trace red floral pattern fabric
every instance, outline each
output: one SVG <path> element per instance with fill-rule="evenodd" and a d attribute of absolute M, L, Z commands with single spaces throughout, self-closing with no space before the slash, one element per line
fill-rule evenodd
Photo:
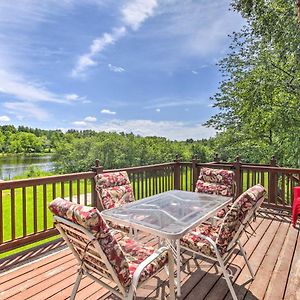
<path fill-rule="evenodd" d="M 216 241 L 218 234 L 219 227 L 215 227 L 210 224 L 202 224 L 192 230 L 192 232 L 188 233 L 182 237 L 180 241 L 182 246 L 186 247 L 196 252 L 198 252 L 208 256 L 215 256 L 215 254 L 213 249 L 209 243 L 209 242 L 201 238 L 194 234 L 194 232 L 204 235 L 211 238 L 214 241 Z"/>
<path fill-rule="evenodd" d="M 123 204 L 131 202 L 135 200 L 132 187 L 128 177 L 127 172 L 116 172 L 112 173 L 107 173 L 97 174 L 95 177 L 96 186 L 96 190 L 101 201 L 104 209 L 108 209 L 121 206 Z"/>
<path fill-rule="evenodd" d="M 107 225 L 96 208 L 83 206 L 60 198 L 57 198 L 50 203 L 49 208 L 53 214 L 61 217 L 82 226 L 94 234 L 107 258 L 113 267 L 121 283 L 124 287 L 128 287 L 131 283 L 132 278 L 135 271 L 139 264 L 152 254 L 156 250 L 152 247 L 142 245 L 129 238 L 124 233 L 120 238 L 120 234 L 111 230 Z M 167 263 L 167 252 L 165 252 L 147 266 L 142 273 L 140 278 L 140 282 L 144 281 L 158 271 L 161 267 Z M 98 264 L 99 260 L 92 260 L 91 257 L 87 257 L 90 263 Z M 93 266 L 97 269 L 97 265 Z M 98 267 L 103 267 L 102 265 Z"/>
<path fill-rule="evenodd" d="M 233 196 L 233 175 L 234 175 L 233 171 L 216 169 L 206 168 L 201 168 L 199 177 L 197 182 L 195 191 L 198 192 L 213 194 L 219 194 L 225 196 Z"/>
<path fill-rule="evenodd" d="M 57 198 L 50 203 L 49 208 L 53 214 L 61 217 L 71 221 L 77 224 L 82 226 L 94 234 L 98 239 L 99 243 L 105 254 L 108 259 L 115 270 L 121 283 L 125 286 L 129 284 L 131 279 L 130 277 L 129 266 L 124 254 L 116 239 L 96 208 L 79 205 L 63 199 Z"/>
<path fill-rule="evenodd" d="M 131 239 L 127 237 L 122 238 L 124 239 L 119 240 L 119 243 L 124 252 L 126 258 L 128 262 L 130 275 L 132 277 L 139 264 L 149 257 L 149 256 L 153 254 L 155 250 L 153 247 L 142 245 Z M 146 267 L 141 274 L 140 278 L 140 282 L 144 281 L 150 277 L 158 271 L 166 264 L 168 259 L 167 252 L 164 252 L 157 258 L 150 263 Z"/>
<path fill-rule="evenodd" d="M 237 198 L 226 214 L 223 220 L 219 225 L 215 226 L 208 224 L 200 225 L 192 231 L 195 232 L 200 233 L 211 238 L 216 244 L 221 255 L 225 254 L 228 249 L 228 247 L 233 240 L 238 238 L 237 234 L 240 227 L 244 225 L 243 222 L 246 218 L 248 213 L 253 209 L 258 209 L 257 205 L 261 205 L 261 201 L 257 204 L 260 199 L 264 197 L 265 191 L 264 187 L 262 185 L 258 184 L 249 189 Z M 215 256 L 214 250 L 211 247 L 207 241 L 200 238 L 191 232 L 185 235 L 181 240 L 182 245 L 191 249 L 209 256 Z"/>

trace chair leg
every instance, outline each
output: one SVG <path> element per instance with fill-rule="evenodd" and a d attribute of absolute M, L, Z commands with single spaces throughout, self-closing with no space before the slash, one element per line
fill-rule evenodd
<path fill-rule="evenodd" d="M 170 300 L 174 300 L 176 299 L 175 294 L 175 284 L 174 267 L 174 260 L 173 255 L 171 251 L 171 249 L 168 253 L 168 262 L 169 280 L 170 297 Z"/>
<path fill-rule="evenodd" d="M 245 252 L 239 240 L 238 243 L 241 253 L 244 258 L 248 268 L 252 278 L 253 280 L 255 276 L 250 264 Z"/>
<path fill-rule="evenodd" d="M 70 300 L 74 300 L 76 296 L 77 291 L 79 287 L 80 282 L 83 274 L 81 269 L 79 270 L 78 271 L 78 272 L 74 287 L 73 288 L 70 298 Z"/>
<path fill-rule="evenodd" d="M 238 300 L 238 299 L 235 292 L 231 281 L 229 277 L 229 274 L 225 267 L 223 260 L 220 256 L 220 255 L 217 254 L 218 261 L 221 268 L 222 272 L 224 276 L 229 289 L 232 296 L 233 300 Z"/>

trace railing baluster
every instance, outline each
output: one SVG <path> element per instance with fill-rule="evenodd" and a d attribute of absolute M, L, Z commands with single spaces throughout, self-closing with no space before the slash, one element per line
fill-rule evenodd
<path fill-rule="evenodd" d="M 4 236 L 3 227 L 4 226 L 3 219 L 3 197 L 2 190 L 0 190 L 0 242 L 2 245 L 3 241 L 3 234 Z"/>
<path fill-rule="evenodd" d="M 87 200 L 87 195 L 88 197 L 87 193 L 88 195 L 87 186 L 87 179 L 85 178 L 83 183 L 84 185 L 84 205 L 87 206 L 88 205 Z"/>
<path fill-rule="evenodd" d="M 64 198 L 65 195 L 64 182 L 61 182 L 61 198 Z"/>
<path fill-rule="evenodd" d="M 73 202 L 73 182 L 71 179 L 69 182 L 69 201 Z"/>
<path fill-rule="evenodd" d="M 35 186 L 33 186 L 33 215 L 34 229 L 34 233 L 38 232 L 37 231 L 37 218 L 38 220 L 37 213 L 37 187 Z"/>
<path fill-rule="evenodd" d="M 15 231 L 15 216 L 16 218 L 15 211 L 16 213 L 15 208 L 15 189 L 11 189 L 11 240 L 14 240 L 16 238 Z"/>
<path fill-rule="evenodd" d="M 43 229 L 46 230 L 47 230 L 47 216 L 48 212 L 47 197 L 47 186 L 45 183 L 43 186 Z"/>
<path fill-rule="evenodd" d="M 80 181 L 81 180 L 77 179 L 77 203 L 80 204 L 81 202 L 80 186 Z"/>
<path fill-rule="evenodd" d="M 26 198 L 27 200 L 26 195 L 26 189 L 24 186 L 22 189 L 22 209 L 23 217 L 22 215 L 23 221 L 23 236 L 25 237 L 27 234 L 27 206 L 26 208 L 27 203 Z"/>
<path fill-rule="evenodd" d="M 52 200 L 56 198 L 56 183 L 52 183 Z"/>

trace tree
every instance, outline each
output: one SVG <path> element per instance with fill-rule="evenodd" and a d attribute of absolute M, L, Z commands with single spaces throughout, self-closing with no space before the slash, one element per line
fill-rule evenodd
<path fill-rule="evenodd" d="M 295 143 L 295 133 L 299 133 L 300 117 L 300 38 L 300 32 L 298 24 L 296 5 L 293 0 L 260 0 L 256 1 L 242 0 L 234 0 L 232 4 L 233 9 L 241 13 L 247 23 L 240 32 L 233 33 L 232 37 L 231 52 L 218 64 L 223 75 L 223 79 L 218 92 L 213 98 L 214 106 L 219 108 L 220 112 L 209 120 L 206 125 L 214 127 L 222 132 L 222 139 L 227 133 L 227 147 L 229 151 L 232 144 L 240 144 L 242 150 L 247 143 L 250 147 L 254 143 L 263 149 L 255 160 L 267 160 L 274 153 L 282 164 L 296 165 L 300 153 L 299 144 Z M 286 151 L 291 147 L 295 147 L 297 151 Z M 252 160 L 251 151 L 248 151 L 249 159 Z"/>

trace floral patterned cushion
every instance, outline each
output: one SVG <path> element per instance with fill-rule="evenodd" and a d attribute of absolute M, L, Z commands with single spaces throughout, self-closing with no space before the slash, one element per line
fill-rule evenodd
<path fill-rule="evenodd" d="M 138 244 L 137 242 L 127 237 L 125 237 L 118 241 L 124 253 L 129 265 L 129 270 L 131 278 L 139 265 L 142 262 L 152 254 L 156 250 L 152 247 Z M 147 266 L 143 271 L 140 278 L 140 282 L 144 281 L 150 277 L 162 268 L 167 262 L 168 257 L 167 256 L 167 252 L 164 252 L 156 259 L 149 264 Z"/>
<path fill-rule="evenodd" d="M 123 285 L 126 286 L 130 283 L 131 280 L 128 262 L 122 250 L 110 228 L 107 225 L 96 208 L 79 205 L 63 199 L 57 198 L 50 203 L 49 208 L 53 214 L 61 217 L 71 221 L 82 226 L 93 233 L 97 238 L 101 247 L 117 274 L 118 278 Z"/>
<path fill-rule="evenodd" d="M 209 224 L 202 224 L 195 228 L 194 228 L 192 232 L 188 233 L 182 237 L 181 241 L 180 241 L 182 246 L 186 247 L 194 251 L 199 252 L 205 255 L 214 257 L 215 255 L 214 251 L 210 244 L 206 240 L 202 239 L 193 233 L 194 232 L 204 235 L 211 238 L 214 241 L 216 241 L 218 234 L 219 227 L 214 227 L 213 225 Z"/>
<path fill-rule="evenodd" d="M 83 206 L 60 198 L 57 198 L 50 203 L 49 208 L 53 214 L 59 216 L 82 226 L 92 232 L 96 236 L 99 243 L 108 260 L 113 267 L 121 283 L 124 287 L 128 287 L 131 283 L 134 273 L 139 264 L 152 254 L 156 250 L 152 247 L 138 244 L 137 242 L 129 238 L 124 233 L 119 240 L 117 236 L 119 234 L 111 230 L 107 225 L 96 208 Z M 140 278 L 140 282 L 144 281 L 158 271 L 167 261 L 167 252 L 165 252 L 147 266 L 142 273 Z M 86 258 L 90 264 L 94 264 L 93 267 L 98 268 L 99 261 L 87 256 Z M 103 265 L 99 265 L 100 271 L 103 267 Z"/>
<path fill-rule="evenodd" d="M 106 232 L 108 229 L 108 227 L 97 209 L 97 208 L 79 205 L 61 198 L 57 198 L 49 204 L 49 208 L 51 212 L 55 215 L 59 216 L 82 226 L 94 234 L 100 232 Z"/>
<path fill-rule="evenodd" d="M 205 182 L 201 180 L 198 180 L 196 184 L 196 187 L 195 192 L 213 194 L 218 194 L 224 196 L 229 196 L 227 197 L 233 196 L 233 187 L 231 186 L 224 185 L 215 183 Z"/>
<path fill-rule="evenodd" d="M 202 253 L 206 255 L 216 257 L 213 249 L 207 241 L 198 237 L 193 232 L 196 232 L 209 237 L 215 242 L 221 255 L 225 254 L 231 242 L 234 238 L 238 238 L 236 235 L 247 216 L 247 213 L 254 209 L 258 208 L 265 193 L 265 189 L 262 185 L 258 184 L 249 189 L 237 198 L 233 204 L 231 205 L 222 222 L 216 226 L 209 224 L 203 224 L 193 229 L 191 233 L 186 234 L 181 240 L 181 245 L 189 248 L 194 251 Z"/>
<path fill-rule="evenodd" d="M 103 208 L 106 209 L 117 207 L 135 200 L 132 187 L 129 180 L 128 176 L 126 172 L 116 172 L 112 173 L 107 173 L 97 174 L 95 178 L 96 186 L 96 190 L 100 199 L 102 203 Z"/>
<path fill-rule="evenodd" d="M 249 189 L 238 197 L 232 205 L 230 209 L 225 216 L 221 225 L 216 242 L 219 251 L 222 255 L 227 251 L 229 246 L 233 239 L 238 238 L 236 235 L 238 233 L 240 226 L 244 225 L 244 221 L 251 210 L 256 208 L 259 199 L 260 199 L 264 196 L 265 190 L 262 185 L 258 184 Z M 261 203 L 259 201 L 259 206 Z"/>
<path fill-rule="evenodd" d="M 201 168 L 199 178 L 199 180 L 201 180 L 205 182 L 215 183 L 225 185 L 231 185 L 233 184 L 233 180 L 234 172 L 229 170 L 217 169 L 207 168 L 203 167 L 205 168 Z"/>

